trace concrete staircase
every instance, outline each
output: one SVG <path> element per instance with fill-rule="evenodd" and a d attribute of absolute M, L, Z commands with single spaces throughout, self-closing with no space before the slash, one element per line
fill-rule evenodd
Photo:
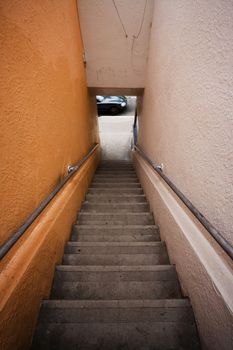
<path fill-rule="evenodd" d="M 179 284 L 174 266 L 170 265 L 165 244 L 160 240 L 158 228 L 155 224 L 144 194 L 131 163 L 123 162 L 104 162 L 100 164 L 72 232 L 71 239 L 66 246 L 62 265 L 57 266 L 50 300 L 46 300 L 42 304 L 37 327 L 34 338 L 32 349 L 81 350 L 143 350 L 200 349 L 192 310 L 189 300 L 182 298 Z"/>

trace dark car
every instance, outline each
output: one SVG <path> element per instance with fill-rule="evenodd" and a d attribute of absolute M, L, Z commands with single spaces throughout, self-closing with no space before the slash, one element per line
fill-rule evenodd
<path fill-rule="evenodd" d="M 127 106 L 127 100 L 125 96 L 102 96 L 98 95 L 97 97 L 96 95 L 96 100 L 98 112 L 99 115 L 104 114 L 116 115 L 123 111 Z"/>

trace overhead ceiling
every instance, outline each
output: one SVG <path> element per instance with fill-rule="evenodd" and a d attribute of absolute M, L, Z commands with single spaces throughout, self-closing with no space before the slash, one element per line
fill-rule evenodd
<path fill-rule="evenodd" d="M 81 28 L 84 44 L 88 86 L 94 88 L 143 88 L 148 51 L 153 9 L 153 0 L 77 0 L 78 4 Z"/>

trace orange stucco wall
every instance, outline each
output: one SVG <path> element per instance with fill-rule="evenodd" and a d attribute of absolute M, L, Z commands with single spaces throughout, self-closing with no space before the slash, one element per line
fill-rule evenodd
<path fill-rule="evenodd" d="M 77 162 L 87 151 L 96 139 L 95 125 L 96 119 L 90 116 L 88 95 L 84 67 L 82 59 L 83 48 L 79 30 L 76 4 L 75 0 L 45 0 L 41 1 L 17 0 L 0 1 L 0 59 L 1 73 L 0 92 L 1 140 L 0 168 L 1 176 L 0 180 L 1 216 L 0 221 L 1 231 L 0 244 L 12 233 L 51 190 L 65 173 L 68 164 Z"/>
<path fill-rule="evenodd" d="M 84 66 L 82 58 L 83 48 L 80 32 L 77 8 L 75 0 L 32 0 L 0 0 L 0 64 L 1 68 L 0 87 L 0 209 L 1 245 L 17 229 L 67 172 L 67 165 L 75 163 L 84 156 L 97 140 L 97 125 L 94 101 L 88 95 Z M 64 245 L 81 204 L 98 162 L 100 152 L 96 151 L 77 174 L 54 200 L 15 246 L 0 263 L 0 349 L 25 349 L 29 347 L 41 299 L 49 295 L 55 264 L 61 260 Z"/>

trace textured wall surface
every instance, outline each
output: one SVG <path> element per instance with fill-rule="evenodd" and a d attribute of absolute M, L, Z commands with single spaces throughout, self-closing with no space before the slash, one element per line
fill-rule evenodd
<path fill-rule="evenodd" d="M 233 2 L 229 0 L 180 1 L 155 0 L 154 16 L 151 36 L 148 68 L 142 114 L 140 120 L 140 131 L 139 142 L 150 157 L 156 162 L 165 164 L 165 172 L 178 187 L 193 203 L 224 235 L 233 244 L 233 228 L 232 224 L 233 202 L 233 63 L 232 55 L 233 49 Z"/>
<path fill-rule="evenodd" d="M 67 166 L 76 162 L 82 158 L 97 139 L 97 128 L 95 99 L 90 99 L 87 90 L 84 66 L 82 58 L 83 49 L 75 0 L 46 0 L 40 1 L 18 0 L 0 1 L 0 64 L 1 68 L 0 87 L 0 219 L 1 232 L 0 245 L 15 231 L 67 173 Z M 65 240 L 67 240 L 72 226 L 98 161 L 97 152 L 43 213 L 0 263 L 0 349 L 28 349 L 41 299 L 48 297 L 55 264 L 61 260 Z"/>
<path fill-rule="evenodd" d="M 77 210 L 79 210 L 96 168 L 100 157 L 96 151 L 80 170 L 56 197 L 25 234 L 21 240 L 17 243 L 0 264 L 0 350 L 23 350 L 30 349 L 30 346 L 42 298 L 48 300 L 53 279 L 55 266 L 61 263 L 65 243 L 69 238 L 72 225 L 76 220 L 77 216 Z"/>
<path fill-rule="evenodd" d="M 109 0 L 77 0 L 80 14 L 80 20 L 84 43 L 87 66 L 87 76 L 88 86 L 93 87 L 133 88 L 139 88 L 144 86 L 144 81 L 149 39 L 153 5 L 153 0 L 115 0 L 116 9 L 114 6 L 114 2 Z"/>
<path fill-rule="evenodd" d="M 79 30 L 76 4 L 74 0 L 42 1 L 10 0 L 0 2 L 0 44 L 1 48 L 0 55 L 1 74 L 0 81 L 0 109 L 1 113 L 0 140 L 0 199 L 0 209 L 1 243 L 16 229 L 63 177 L 67 170 L 67 165 L 78 161 L 87 151 L 96 139 L 95 125 L 96 121 L 95 115 L 91 116 L 82 55 L 83 50 Z"/>
<path fill-rule="evenodd" d="M 150 158 L 155 162 L 164 164 L 164 172 L 193 203 L 222 233 L 233 244 L 232 218 L 233 206 L 233 97 L 233 62 L 232 58 L 233 46 L 233 2 L 229 0 L 180 1 L 155 0 L 153 24 L 151 35 L 145 90 L 139 121 L 140 126 L 139 143 Z M 189 235 L 189 229 L 180 219 L 169 201 L 165 202 L 158 189 L 139 164 L 138 170 L 152 208 L 161 229 L 162 238 L 166 241 L 172 262 L 176 264 L 181 282 L 185 293 L 190 296 L 194 309 L 204 349 L 232 349 L 232 339 L 233 329 L 232 310 L 229 306 L 230 301 L 223 297 L 216 286 L 214 278 L 220 283 L 222 276 L 218 272 L 217 260 L 205 252 L 204 246 L 210 244 L 227 265 L 232 277 L 232 266 L 213 240 L 204 232 L 201 241 L 204 245 L 190 246 L 187 237 L 195 242 L 195 236 Z M 229 284 L 225 281 L 220 285 L 224 294 L 229 288 Z M 216 269 L 208 270 L 209 263 L 215 264 Z M 203 254 L 201 260 L 199 248 Z"/>
<path fill-rule="evenodd" d="M 233 263 L 231 259 L 224 254 L 218 245 L 167 185 L 137 154 L 134 158 L 136 166 L 136 170 L 150 205 L 151 210 L 160 229 L 161 239 L 165 241 L 168 251 L 171 264 L 175 264 L 184 295 L 189 297 L 192 305 L 196 321 L 203 350 L 231 350 L 233 342 L 232 336 L 233 332 L 233 300 L 232 296 L 233 284 Z"/>

